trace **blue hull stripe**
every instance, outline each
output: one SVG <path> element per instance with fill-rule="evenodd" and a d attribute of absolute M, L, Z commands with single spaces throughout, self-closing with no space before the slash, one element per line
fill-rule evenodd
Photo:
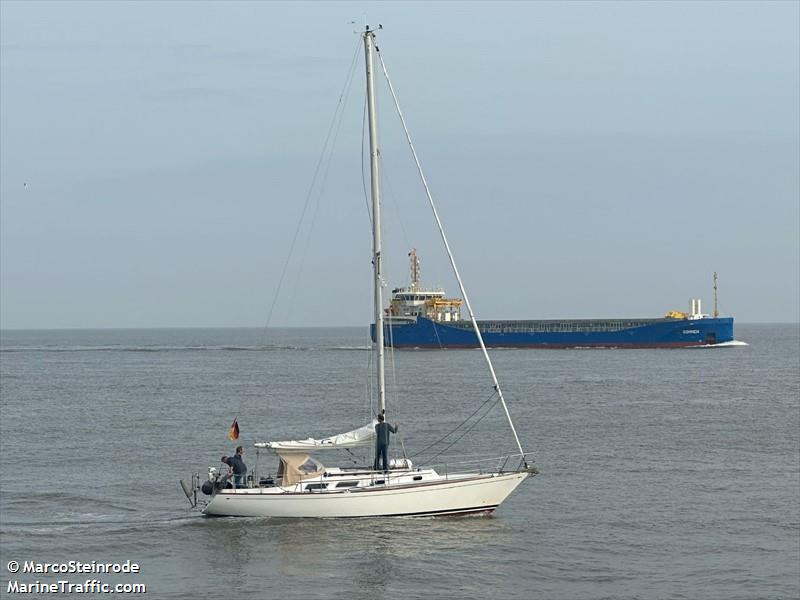
<path fill-rule="evenodd" d="M 618 347 L 623 348 L 660 348 L 696 346 L 729 342 L 733 340 L 733 318 L 729 317 L 690 320 L 668 319 L 649 319 L 643 325 L 612 331 L 569 331 L 578 321 L 520 321 L 520 331 L 497 331 L 499 323 L 508 330 L 509 321 L 492 321 L 478 322 L 486 347 L 532 348 Z M 433 321 L 419 316 L 415 322 L 385 325 L 385 344 L 400 348 L 478 348 L 477 337 L 471 329 Z M 535 331 L 537 325 L 547 324 L 551 331 Z M 374 342 L 374 324 L 371 329 Z M 603 321 L 593 320 L 595 324 Z"/>

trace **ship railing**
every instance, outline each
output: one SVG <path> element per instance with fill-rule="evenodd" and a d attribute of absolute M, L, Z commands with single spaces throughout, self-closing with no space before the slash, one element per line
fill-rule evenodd
<path fill-rule="evenodd" d="M 526 471 L 536 473 L 531 453 L 521 454 L 516 453 L 497 456 L 460 456 L 440 462 L 423 465 L 414 465 L 414 470 L 422 470 L 433 469 L 447 480 L 452 477 L 462 477 L 468 474 L 478 474 L 482 475 Z M 234 474 L 227 474 L 220 475 L 220 480 L 228 493 L 249 488 L 264 488 L 273 487 L 280 484 L 278 477 L 259 473 L 257 467 L 243 476 L 241 483 L 234 483 Z M 391 483 L 393 478 L 393 469 L 386 471 L 375 471 L 365 465 L 363 471 L 353 473 L 348 476 L 355 480 L 367 480 L 374 485 Z"/>
<path fill-rule="evenodd" d="M 609 319 L 607 320 L 550 320 L 528 321 L 479 321 L 478 325 L 482 332 L 487 333 L 592 333 L 613 332 L 648 325 L 659 320 L 655 319 L 625 320 Z M 464 329 L 471 329 L 471 322 L 461 321 L 457 323 L 449 323 L 453 326 Z"/>
<path fill-rule="evenodd" d="M 430 468 L 435 470 L 446 477 L 476 472 L 480 474 L 499 473 L 530 470 L 533 463 L 532 454 L 528 453 L 522 454 L 517 453 L 491 457 L 460 457 L 419 467 L 425 469 Z"/>
<path fill-rule="evenodd" d="M 409 295 L 438 294 L 445 294 L 445 291 L 443 287 L 415 287 L 408 286 L 393 289 L 391 294 L 396 295 L 400 294 Z M 414 301 L 403 298 L 402 301 Z"/>

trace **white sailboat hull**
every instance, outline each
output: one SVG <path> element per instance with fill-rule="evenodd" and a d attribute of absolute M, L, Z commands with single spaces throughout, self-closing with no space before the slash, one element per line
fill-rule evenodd
<path fill-rule="evenodd" d="M 205 508 L 204 513 L 211 516 L 233 516 L 307 518 L 444 516 L 451 515 L 490 513 L 500 505 L 506 498 L 530 473 L 523 472 L 498 473 L 410 485 L 401 485 L 332 492 L 287 492 L 277 488 L 263 488 L 224 490 L 217 493 Z"/>

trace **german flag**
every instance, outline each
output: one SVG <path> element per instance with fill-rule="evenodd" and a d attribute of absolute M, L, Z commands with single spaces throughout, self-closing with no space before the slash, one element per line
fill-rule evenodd
<path fill-rule="evenodd" d="M 228 439 L 232 441 L 239 438 L 239 432 L 238 418 L 239 417 L 235 418 L 230 427 L 228 433 Z"/>

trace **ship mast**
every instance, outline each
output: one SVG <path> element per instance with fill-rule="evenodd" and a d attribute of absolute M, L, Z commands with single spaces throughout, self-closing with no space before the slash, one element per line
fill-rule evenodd
<path fill-rule="evenodd" d="M 377 358 L 376 364 L 379 414 L 385 414 L 384 322 L 383 313 L 382 287 L 383 283 L 382 270 L 382 259 L 379 174 L 379 154 L 377 128 L 376 101 L 374 86 L 373 51 L 374 45 L 374 32 L 367 25 L 362 36 L 364 42 L 366 61 L 366 78 L 369 132 L 373 239 L 374 305 L 375 339 Z"/>
<path fill-rule="evenodd" d="M 414 247 L 409 254 L 410 260 L 411 284 L 412 290 L 416 292 L 419 288 L 419 271 L 420 267 L 419 260 L 416 253 L 416 249 Z"/>
<path fill-rule="evenodd" d="M 714 318 L 717 318 L 719 316 L 718 307 L 718 294 L 717 281 L 718 277 L 716 272 L 714 272 L 713 277 L 714 301 Z"/>

